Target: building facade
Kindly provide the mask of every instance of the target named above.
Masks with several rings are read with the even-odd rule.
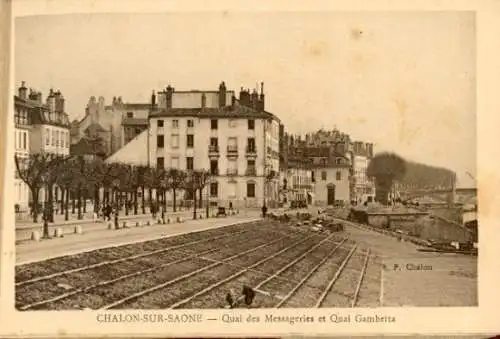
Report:
[[[80,139],[86,136],[89,127],[98,125],[107,134],[101,136],[105,140],[107,156],[116,152],[127,144],[148,128],[148,115],[151,107],[151,103],[127,103],[123,102],[122,97],[113,97],[111,105],[106,105],[104,97],[99,97],[96,101],[96,97],[92,96],[89,100],[85,112],[85,116],[80,120],[74,120],[71,125],[71,144],[79,143]],[[105,134],[102,130],[100,134]]]
[[[42,100],[42,93],[30,89],[29,93],[24,81],[18,89],[18,95],[14,96],[15,149],[15,154],[20,158],[27,160],[30,154],[41,153],[46,153],[64,156],[69,155],[70,141],[69,121],[67,113],[65,111],[65,99],[60,91],[53,91],[52,88],[44,104]],[[15,190],[16,194],[15,203],[20,211],[26,211],[31,201],[31,197],[29,189],[26,184],[20,179],[16,168],[15,179]],[[39,198],[43,200],[44,194],[43,189]]]
[[[176,168],[187,171],[204,169],[211,173],[211,181],[207,186],[203,195],[212,205],[240,207],[261,207],[264,203],[271,205],[277,203],[279,196],[279,156],[280,122],[278,118],[264,109],[263,83],[259,92],[240,89],[239,99],[222,81],[217,91],[205,90],[177,91],[171,86],[152,94],[147,129],[106,160],[147,165],[158,168]],[[135,155],[133,160],[129,154]]]

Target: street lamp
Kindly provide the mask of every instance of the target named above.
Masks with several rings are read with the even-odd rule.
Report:
[[[112,184],[115,192],[115,204],[114,223],[114,227],[115,229],[119,229],[118,216],[119,218],[119,200],[121,197],[121,191],[119,195],[117,194],[116,193],[120,190],[118,190],[120,183],[119,179],[114,179]]]

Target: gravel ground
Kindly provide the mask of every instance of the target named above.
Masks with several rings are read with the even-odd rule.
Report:
[[[183,235],[140,243],[116,247],[112,247],[89,252],[86,252],[74,255],[51,259],[45,261],[23,265],[16,266],[15,271],[15,276],[16,282],[24,281],[46,275],[57,273],[66,270],[73,269],[100,263],[104,261],[119,259],[128,256],[139,254],[166,247],[174,246],[193,241],[202,240],[209,237],[243,231],[249,225],[243,224],[229,226],[222,229],[215,229],[202,232],[196,232]]]
[[[74,304],[83,307],[94,308],[102,306],[86,302],[82,304],[81,299],[88,299],[95,300],[94,295],[103,296],[109,301],[115,299],[114,293],[118,290],[126,295],[138,292],[140,290],[152,287],[148,284],[144,285],[144,281],[161,281],[162,277],[170,280],[188,272],[184,272],[185,267],[196,269],[205,266],[209,264],[206,260],[200,259],[187,259],[195,263],[185,262],[167,267],[161,267],[157,270],[148,272],[143,275],[133,277],[103,286],[97,287],[83,294],[78,294],[62,300],[43,306],[44,308],[60,307],[57,305],[64,305],[73,309],[72,302],[75,298],[78,302]],[[247,239],[243,244],[241,239],[235,243],[233,238],[232,245],[228,246],[221,246],[219,250],[222,253],[233,253],[235,245],[238,249],[243,250],[254,247],[267,241],[260,238]],[[132,273],[140,268],[141,270],[145,269],[134,261],[121,263],[124,265],[114,274],[110,275],[109,273],[115,270],[109,270],[108,275],[98,280],[97,281],[104,281],[114,279],[120,276]],[[81,287],[96,281],[96,280],[89,279],[88,271],[81,272],[82,275],[75,279]],[[41,288],[39,293],[43,295],[43,299],[53,297]],[[33,295],[32,293],[19,294],[20,299]],[[175,259],[168,259],[171,261],[182,258],[182,254],[180,252]],[[17,301],[23,304],[28,303],[25,299]],[[153,265],[156,267],[165,262],[157,262]],[[204,263],[198,268],[199,261]],[[114,268],[118,265],[113,265],[109,267]],[[53,283],[52,279],[47,283]],[[180,269],[176,272],[177,267]],[[100,267],[105,270],[105,267]],[[56,295],[61,292],[60,290]]]
[[[240,271],[242,268],[228,265],[221,265],[208,270],[189,279],[188,283],[182,282],[149,294],[138,299],[132,303],[121,305],[120,308],[135,309],[149,309],[166,308],[178,301],[188,297],[193,294],[206,288],[217,282],[226,278]],[[272,246],[245,255],[245,266],[249,266],[260,261],[281,250],[289,246],[296,241],[289,241],[280,245],[280,247]],[[309,239],[285,252],[281,255],[279,259],[285,258],[285,261],[295,257],[318,241],[312,237],[313,241]],[[228,262],[236,266],[239,258]],[[185,304],[180,308],[186,308]]]

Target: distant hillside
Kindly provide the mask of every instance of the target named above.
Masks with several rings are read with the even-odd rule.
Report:
[[[428,187],[437,187],[442,186],[447,187],[451,186],[452,180],[456,173],[448,169],[439,167],[435,167],[423,164],[411,162],[406,162],[406,173],[404,177],[400,182],[403,185],[407,185],[411,187],[417,187],[421,188]]]

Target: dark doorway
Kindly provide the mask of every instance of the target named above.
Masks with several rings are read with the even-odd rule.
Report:
[[[333,185],[328,185],[327,188],[327,205],[334,205],[335,199],[335,186]]]
[[[310,205],[312,204],[312,197],[310,193],[308,193],[307,196],[307,204]]]

